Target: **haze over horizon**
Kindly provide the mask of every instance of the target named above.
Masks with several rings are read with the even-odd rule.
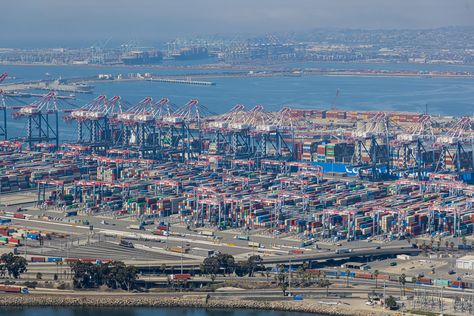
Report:
[[[421,29],[451,26],[474,26],[474,0],[401,0],[397,1],[375,0],[341,0],[335,1],[313,0],[261,0],[257,1],[245,0],[236,1],[224,0],[189,0],[167,1],[139,0],[83,0],[79,1],[63,0],[21,0],[2,2],[2,23],[4,31],[0,33],[0,47],[37,47],[69,45],[90,45],[95,41],[111,38],[115,41],[124,41],[135,39],[151,42],[165,41],[180,36],[191,36],[209,34],[236,34],[241,33],[260,34],[269,32],[310,30],[317,28],[390,29]]]

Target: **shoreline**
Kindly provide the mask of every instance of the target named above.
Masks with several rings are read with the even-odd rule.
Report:
[[[34,294],[24,295],[9,294],[1,295],[0,307],[114,307],[144,307],[167,308],[192,308],[215,309],[233,309],[266,310],[292,312],[311,313],[332,316],[370,316],[380,315],[382,311],[359,310],[355,310],[349,306],[341,305],[327,305],[304,301],[295,301],[291,300],[285,301],[279,300],[275,301],[227,298],[219,297],[211,297],[208,301],[205,295],[185,295],[182,297],[165,297],[157,295],[110,295],[98,293],[94,296],[77,294],[59,295]],[[401,315],[401,313],[395,313],[388,311],[383,311],[384,314]]]

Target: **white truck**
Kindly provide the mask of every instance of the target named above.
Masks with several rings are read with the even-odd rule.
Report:
[[[348,248],[339,248],[335,250],[336,255],[337,254],[350,253],[352,252],[352,249]]]
[[[261,246],[261,244],[257,242],[249,241],[248,244],[249,247],[258,248],[262,247]]]
[[[133,224],[126,227],[129,229],[134,230],[144,230],[144,227],[141,225],[136,224]]]
[[[200,231],[200,234],[204,236],[212,237],[214,236],[214,232],[212,231],[207,231],[203,230],[205,231]]]

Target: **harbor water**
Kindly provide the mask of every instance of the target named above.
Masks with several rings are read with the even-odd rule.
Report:
[[[195,308],[196,309],[186,308],[116,308],[80,307],[82,308],[74,307],[55,308],[49,307],[0,307],[0,315],[19,316],[100,316],[104,315],[123,316],[211,316],[219,316],[223,315],[230,316],[310,316],[318,316],[318,314],[299,313],[294,312],[245,310],[215,310]]]
[[[277,111],[283,107],[327,109],[333,104],[336,92],[339,88],[340,93],[335,105],[338,109],[350,111],[355,110],[375,110],[424,112],[427,104],[430,114],[451,115],[472,115],[474,99],[474,79],[437,77],[428,78],[414,77],[329,76],[282,77],[235,77],[208,79],[217,85],[192,85],[162,82],[140,81],[102,82],[94,84],[93,94],[78,94],[76,100],[61,101],[63,108],[72,108],[68,103],[73,103],[76,107],[80,107],[101,93],[110,96],[119,95],[130,104],[134,104],[146,96],[158,99],[165,96],[177,107],[184,105],[189,99],[196,98],[213,113],[222,113],[228,111],[236,104],[244,104],[248,110],[257,104],[263,105],[266,110]],[[2,65],[0,69],[7,72],[18,81],[36,80],[48,78],[64,78],[94,76],[101,74],[122,74],[151,72],[155,75],[200,72],[204,70],[175,70],[139,67],[48,66],[12,66]],[[315,64],[298,65],[303,67],[344,69],[376,69],[399,70],[473,71],[474,67],[468,66],[383,64],[379,65],[351,64]],[[75,124],[67,124],[60,122],[62,141],[75,140]],[[26,124],[25,120],[10,121],[10,137],[23,136]],[[34,100],[25,98],[14,102],[21,105]]]

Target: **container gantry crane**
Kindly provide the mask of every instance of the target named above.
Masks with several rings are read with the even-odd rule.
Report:
[[[7,72],[3,72],[0,76],[0,83],[1,83],[8,77],[8,73]]]
[[[2,89],[0,89],[0,135],[0,139],[7,140],[8,140],[7,119],[7,107],[5,97]]]
[[[72,111],[70,115],[64,117],[66,121],[75,120],[77,123],[77,143],[89,146],[93,152],[105,153],[108,148],[117,144],[121,136],[121,132],[117,128],[117,115],[123,112],[123,108],[120,96],[115,96],[109,99],[104,95],[100,95],[80,109]]]
[[[355,148],[353,162],[351,168],[357,169],[361,178],[366,178],[372,181],[376,181],[390,177],[392,161],[390,155],[390,139],[391,135],[389,131],[389,117],[387,113],[379,112],[371,118],[369,122],[364,126],[355,130],[352,134],[355,142]]]
[[[426,178],[427,173],[433,171],[436,160],[436,152],[433,146],[436,139],[436,137],[433,130],[431,116],[424,114],[418,118],[416,123],[405,133],[398,134],[396,140],[392,141],[395,157],[399,157],[396,172],[407,177],[410,173],[416,175],[417,179],[420,181]]]
[[[163,117],[163,130],[165,134],[161,136],[168,141],[170,145],[171,160],[177,158],[182,161],[197,158],[202,152],[203,148],[202,144],[203,138],[203,130],[205,119],[205,117],[211,114],[209,110],[196,99],[192,99],[169,116]]]
[[[123,147],[126,148],[134,147],[137,149],[140,158],[148,157],[155,158],[157,149],[155,144],[156,140],[155,107],[155,103],[151,97],[146,97],[125,112],[118,114],[117,119],[122,123],[123,139]]]
[[[32,150],[35,144],[44,144],[53,141],[54,148],[59,148],[59,111],[57,103],[57,96],[55,92],[50,92],[38,100],[24,107],[20,107],[18,111],[11,114],[15,118],[27,117],[27,125],[25,142],[28,144],[28,149]]]
[[[464,172],[474,172],[474,141],[473,143],[474,137],[472,125],[472,121],[470,117],[465,116],[458,119],[452,127],[443,135],[437,137],[436,140],[435,146],[439,148],[440,152],[438,161],[436,165],[435,172],[455,172],[459,177]]]
[[[241,104],[237,104],[228,112],[215,118],[207,123],[207,129],[213,136],[210,143],[209,154],[225,155],[231,158],[238,158],[244,156],[249,153],[250,147],[249,140],[244,130],[239,128],[232,124],[245,114],[245,106]]]

